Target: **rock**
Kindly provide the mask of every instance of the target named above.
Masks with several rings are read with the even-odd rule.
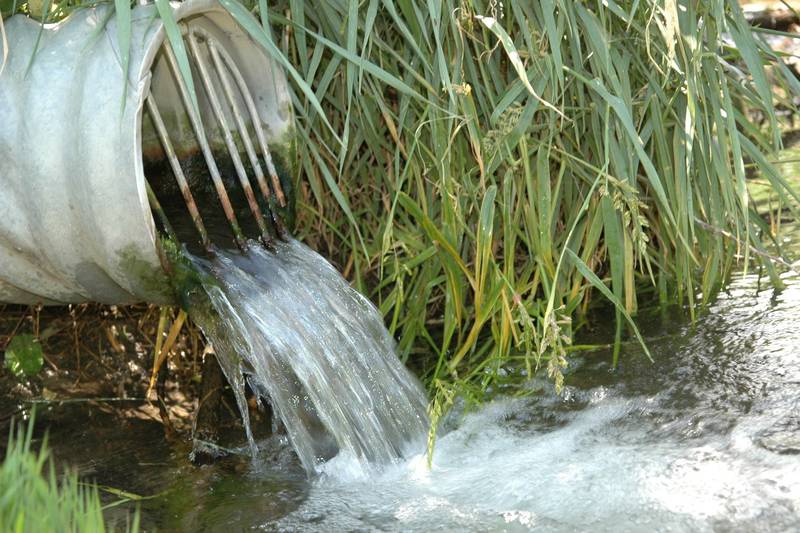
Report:
[[[796,415],[791,415],[779,421],[771,427],[759,433],[756,440],[759,445],[766,449],[779,454],[800,454],[800,416]]]

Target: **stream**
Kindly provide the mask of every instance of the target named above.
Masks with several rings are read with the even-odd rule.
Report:
[[[798,531],[800,522],[800,277],[787,274],[783,291],[759,284],[757,276],[738,277],[692,325],[682,308],[641,310],[638,319],[655,361],[649,362],[635,343],[625,343],[618,370],[611,370],[609,349],[572,356],[564,392],[557,396],[545,380],[532,380],[533,395],[514,398],[499,397],[475,412],[454,409],[438,439],[431,471],[421,453],[391,464],[377,473],[365,473],[351,456],[338,455],[320,467],[320,473],[309,479],[285,436],[257,437],[258,459],[250,460],[244,435],[238,435],[243,452],[201,469],[188,464],[186,449],[165,443],[160,425],[141,421],[116,422],[113,416],[85,407],[59,406],[63,423],[50,425],[50,442],[56,457],[64,458],[95,482],[139,494],[159,496],[139,502],[144,527],[163,530],[366,531],[529,531]]]

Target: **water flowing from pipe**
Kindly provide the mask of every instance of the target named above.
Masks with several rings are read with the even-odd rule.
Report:
[[[426,400],[423,388],[397,357],[394,341],[386,329],[379,311],[363,296],[352,288],[326,260],[296,240],[278,243],[274,252],[255,245],[245,253],[218,251],[213,259],[190,258],[201,274],[204,306],[195,306],[194,318],[215,347],[216,356],[234,391],[243,418],[251,449],[255,450],[245,398],[245,379],[256,393],[270,401],[305,469],[311,474],[318,472],[323,462],[334,456],[345,458],[365,473],[423,449],[427,427]]]

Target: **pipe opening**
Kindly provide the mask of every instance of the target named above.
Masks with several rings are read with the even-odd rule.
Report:
[[[234,231],[218,193],[224,187],[241,240],[263,238],[265,232],[277,240],[277,212],[291,225],[291,202],[283,208],[272,178],[276,175],[285,196],[291,198],[291,167],[295,159],[291,98],[283,72],[262,47],[217,0],[194,0],[170,3],[174,19],[181,25],[198,101],[199,119],[222,186],[218,189],[167,57],[164,24],[152,2],[131,9],[127,71],[123,71],[123,43],[119,42],[112,2],[75,10],[60,23],[43,25],[21,14],[9,18],[4,23],[11,43],[5,72],[0,78],[0,205],[0,301],[21,304],[99,302],[121,304],[145,301],[163,304],[176,302],[161,232],[167,231],[146,195],[148,183],[180,241],[201,257],[209,243],[226,248],[236,247]],[[217,117],[208,88],[212,89],[220,111]],[[270,198],[266,200],[259,176],[263,175]],[[166,135],[160,135],[155,116],[157,112]],[[207,73],[208,86],[203,82],[200,60]],[[20,143],[36,149],[19,150]]]
[[[157,228],[187,246],[193,252],[210,251],[213,246],[246,249],[250,240],[258,240],[269,248],[274,238],[284,238],[285,227],[279,210],[286,207],[287,201],[270,146],[275,137],[268,120],[280,106],[274,86],[275,77],[261,49],[240,31],[219,26],[212,16],[205,14],[179,23],[196,96],[196,107],[193,101],[191,88],[181,72],[178,55],[166,38],[152,61],[150,90],[145,99],[142,121],[142,154],[151,208],[154,212]]]

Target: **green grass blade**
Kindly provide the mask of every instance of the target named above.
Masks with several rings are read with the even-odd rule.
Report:
[[[313,90],[296,69],[276,46],[263,29],[242,4],[235,0],[219,0],[221,4],[247,32],[250,36],[260,44],[270,55],[274,59],[289,72],[291,78],[305,96],[321,118],[324,125],[333,135],[337,143],[341,144],[341,140],[327,118],[327,116]],[[168,0],[156,0],[165,2]]]
[[[169,0],[155,0],[155,4],[160,18],[162,20],[168,41],[174,53],[179,69],[179,74],[183,79],[187,87],[192,104],[198,116],[200,116],[199,106],[189,61],[184,41],[173,12]]]
[[[588,282],[599,291],[615,306],[616,310],[624,316],[634,333],[648,359],[653,360],[649,350],[635,323],[624,307],[622,303],[581,259],[571,250],[567,248],[566,255]]]
[[[128,83],[128,75],[130,59],[130,46],[132,26],[131,17],[131,9],[130,0],[114,0],[116,17],[117,37],[122,63],[122,70],[125,81],[123,85],[122,106],[126,98]]]
[[[544,106],[553,111],[563,118],[567,119],[563,112],[537,94],[529,80],[526,71],[519,54],[513,41],[509,35],[493,17],[476,16],[476,19],[480,21],[484,26],[497,36],[506,53],[508,58],[522,83],[531,95]]]

